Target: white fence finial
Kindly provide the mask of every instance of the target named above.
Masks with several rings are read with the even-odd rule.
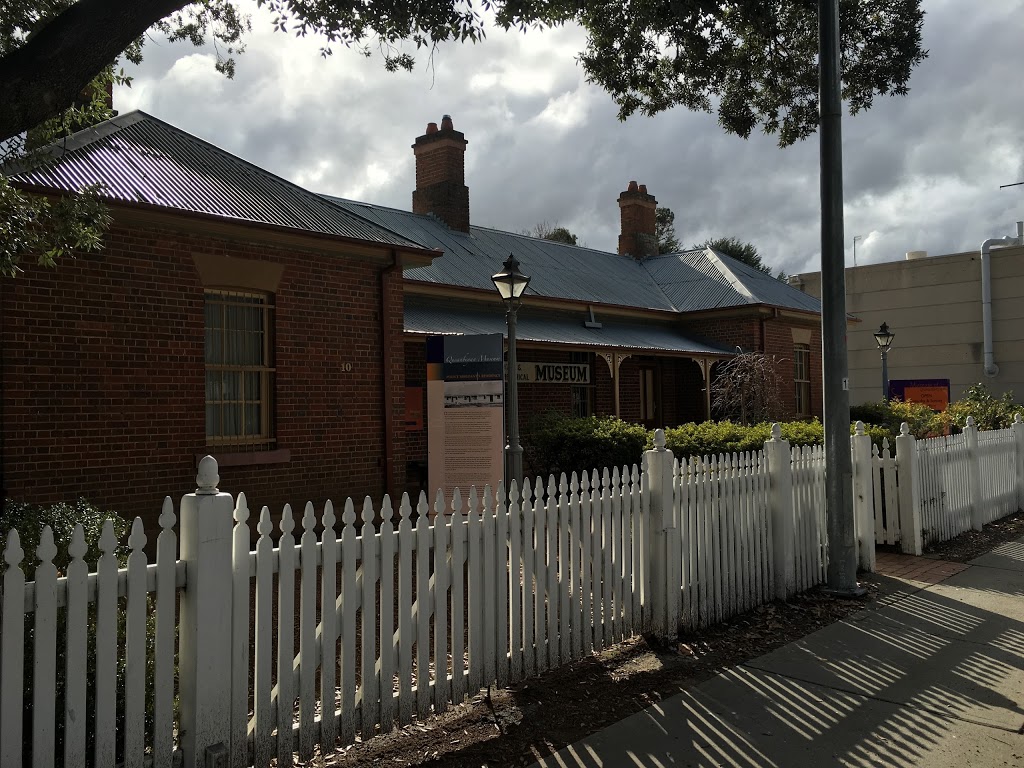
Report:
[[[858,420],[855,425],[855,435],[860,436],[865,435],[865,426],[864,421]]]
[[[772,424],[771,431],[771,440],[782,440],[782,433],[780,423],[776,422]]]
[[[973,416],[968,416],[966,420],[966,427],[976,428],[976,421]]]
[[[1024,423],[1024,419],[1022,419],[1022,417],[1020,413],[1016,413],[1014,416],[1014,422],[1015,424],[1019,424]]]
[[[655,450],[662,451],[666,451],[666,440],[664,430],[660,428],[655,430],[654,439],[654,444]]]
[[[908,422],[902,422],[900,428],[900,435],[910,435],[910,430]]]
[[[24,558],[24,552],[20,545],[20,539],[17,530],[12,528],[9,533],[7,539],[7,545],[4,551],[4,561],[8,567],[13,568],[18,566]]]
[[[201,495],[215,495],[219,493],[218,488],[219,483],[218,464],[215,457],[208,455],[200,460],[196,477],[197,487],[196,494]]]

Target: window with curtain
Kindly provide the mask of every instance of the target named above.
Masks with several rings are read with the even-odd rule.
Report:
[[[794,372],[795,394],[795,411],[798,416],[810,416],[810,395],[811,391],[810,372],[810,345],[798,344],[794,348]]]
[[[274,442],[273,408],[274,374],[272,350],[273,309],[272,294],[221,290],[206,290],[205,297],[206,431],[208,444],[221,444],[253,449],[269,446]]]

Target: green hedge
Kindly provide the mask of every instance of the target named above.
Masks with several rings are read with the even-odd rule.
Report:
[[[642,453],[651,442],[652,436],[643,426],[629,423],[613,417],[596,417],[574,418],[550,411],[533,419],[523,434],[524,462],[528,475],[546,477],[551,474],[589,472],[596,468],[631,466],[640,462]]]
[[[631,466],[640,461],[642,451],[653,445],[653,432],[641,426],[610,417],[571,418],[555,412],[533,419],[523,437],[526,470],[529,476],[577,472],[589,472],[596,468]],[[771,423],[744,426],[730,421],[690,423],[666,429],[666,445],[678,457],[683,457],[759,450],[771,436]],[[795,446],[820,445],[824,439],[822,422],[816,420],[781,423],[782,437]],[[885,437],[894,438],[898,431],[891,433],[882,427],[868,425],[866,431],[879,446]]]

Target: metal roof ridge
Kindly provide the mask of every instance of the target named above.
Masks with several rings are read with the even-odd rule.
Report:
[[[721,254],[711,248],[706,248],[705,251],[713,256],[713,262],[719,271],[736,291],[746,299],[748,304],[764,303],[759,301],[742,281],[723,260]]]
[[[655,256],[640,260],[639,263],[647,273],[652,283],[663,298],[668,306],[671,307],[673,312],[680,315],[685,313],[671,299],[665,291],[664,287],[650,271],[646,264],[656,258],[665,257],[679,259],[681,254],[658,254]]]

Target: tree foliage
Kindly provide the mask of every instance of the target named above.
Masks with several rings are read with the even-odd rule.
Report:
[[[757,126],[777,134],[783,147],[811,134],[817,126],[817,3],[812,0],[688,0],[641,4],[612,0],[579,3],[574,0],[486,0],[478,7],[465,0],[357,0],[350,2],[295,0],[256,0],[271,11],[275,28],[301,36],[320,34],[328,40],[321,51],[326,57],[336,47],[354,47],[367,54],[379,49],[387,69],[410,69],[415,60],[402,43],[418,51],[444,41],[474,42],[484,38],[487,17],[499,28],[525,30],[535,26],[580,22],[589,36],[580,58],[589,79],[606,89],[618,103],[622,119],[638,111],[649,115],[680,105],[696,111],[716,111],[725,130],[746,137]],[[200,44],[209,39],[224,49],[220,68],[230,74],[249,22],[233,0],[8,0],[0,6],[0,102],[6,105],[0,120],[0,140],[13,136],[64,110],[93,78],[124,55],[138,57],[146,32],[152,28],[168,37]],[[921,48],[922,0],[841,0],[843,95],[853,113],[870,107],[876,95],[906,94],[911,71],[928,53]]]
[[[561,226],[556,223],[550,224],[546,221],[542,221],[530,229],[526,230],[524,234],[541,239],[573,245],[578,245],[578,237],[572,233],[565,227]]]
[[[772,274],[772,268],[763,262],[756,246],[748,242],[743,241],[735,236],[709,239],[699,245],[695,245],[694,248],[709,248],[720,252],[768,274]]]
[[[608,91],[618,103],[620,119],[638,112],[649,116],[679,105],[703,113],[717,111],[719,123],[727,131],[746,138],[758,125],[767,133],[778,135],[779,146],[787,146],[812,134],[818,126],[818,25],[816,0],[685,0],[637,5],[616,0],[588,2],[581,15],[590,38],[580,59],[590,79]],[[842,94],[852,114],[871,107],[876,95],[906,95],[911,72],[928,54],[920,45],[924,13],[919,0],[840,0]]]
[[[716,413],[745,425],[779,420],[782,414],[781,407],[782,378],[779,372],[782,361],[774,356],[755,351],[741,353],[716,367],[711,390],[713,408]]]
[[[675,215],[673,211],[667,207],[658,206],[656,210],[656,235],[659,254],[676,253],[682,250],[681,244],[676,234],[674,225]]]

